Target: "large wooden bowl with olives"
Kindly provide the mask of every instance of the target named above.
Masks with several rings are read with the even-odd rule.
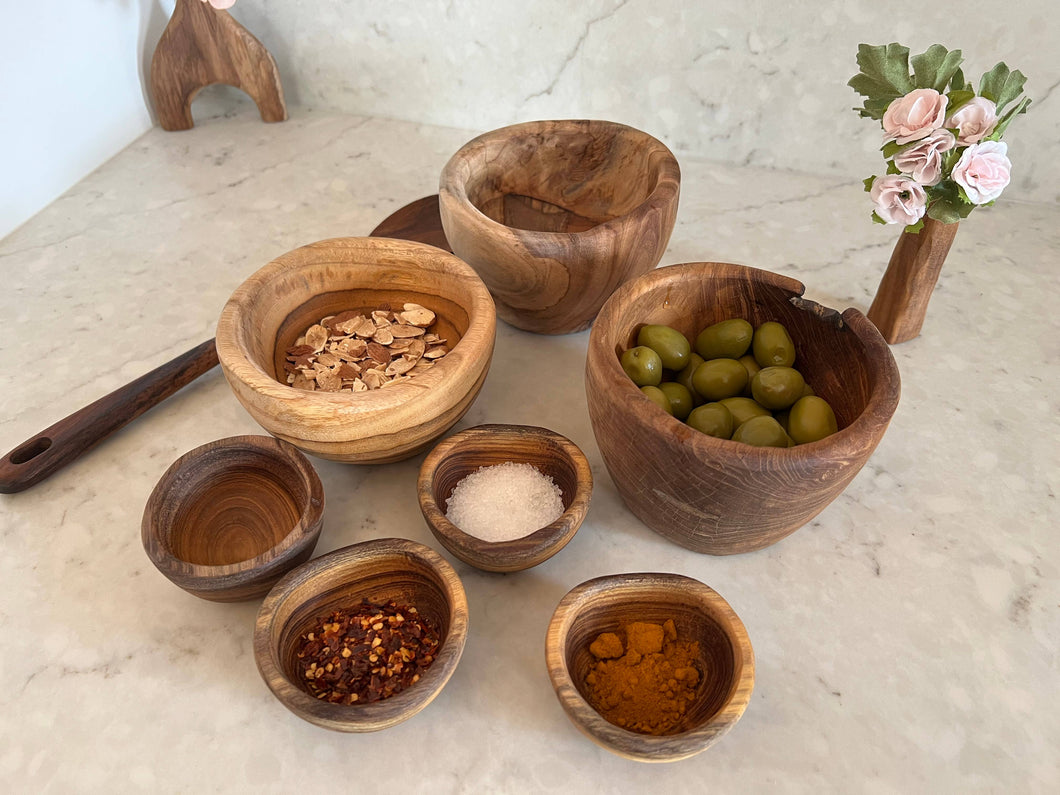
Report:
[[[887,344],[873,324],[855,308],[840,313],[803,298],[804,286],[796,280],[763,270],[730,264],[700,262],[663,267],[622,286],[604,305],[591,331],[586,368],[586,392],[592,427],[607,470],[628,508],[653,530],[680,545],[698,552],[721,555],[753,551],[776,543],[815,517],[851,482],[879,443],[899,402],[899,371]],[[755,446],[706,434],[668,414],[635,385],[619,360],[623,353],[637,346],[640,330],[647,325],[667,325],[694,341],[704,328],[738,317],[756,328],[769,321],[784,325],[795,347],[795,366],[817,394],[831,406],[839,430],[824,438],[790,447]]]

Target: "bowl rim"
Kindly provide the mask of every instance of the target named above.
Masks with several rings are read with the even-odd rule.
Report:
[[[549,120],[533,120],[509,125],[480,134],[460,147],[448,160],[441,173],[439,185],[439,201],[444,204],[451,196],[456,206],[463,208],[493,235],[501,235],[525,240],[530,238],[546,243],[553,241],[564,243],[571,240],[588,240],[599,235],[610,235],[615,225],[628,223],[632,219],[654,213],[676,202],[680,189],[680,164],[668,146],[651,134],[622,123],[600,119],[572,118]],[[586,128],[593,124],[615,132],[628,131],[660,147],[663,156],[656,165],[658,176],[653,190],[630,211],[585,230],[573,232],[552,232],[540,230],[526,230],[499,223],[483,213],[467,196],[466,180],[455,178],[471,150],[498,139],[510,137],[514,133],[524,133],[540,130],[546,125],[558,125],[564,128]]]
[[[417,482],[417,494],[422,514],[432,533],[447,550],[462,561],[485,571],[504,572],[518,571],[538,565],[556,554],[572,540],[584,520],[590,504],[593,487],[591,468],[583,451],[570,439],[552,430],[539,426],[494,423],[474,426],[455,433],[439,442],[430,452],[421,465]],[[449,520],[435,499],[433,486],[438,467],[445,458],[462,448],[474,447],[478,440],[487,436],[498,438],[513,438],[529,436],[547,439],[558,447],[575,470],[575,491],[570,504],[556,520],[526,536],[506,541],[490,542],[467,533]],[[499,566],[490,560],[499,553],[512,555],[510,565]]]
[[[411,718],[434,700],[452,676],[462,655],[468,632],[468,605],[462,582],[454,569],[442,556],[429,547],[409,539],[392,537],[369,540],[339,548],[313,559],[290,571],[267,594],[257,614],[253,639],[254,656],[260,674],[266,685],[281,704],[302,719],[325,728],[348,732],[370,732],[388,728]],[[334,570],[354,565],[365,558],[378,559],[403,558],[417,561],[436,574],[450,612],[449,625],[445,640],[434,661],[416,684],[390,697],[376,702],[350,706],[325,702],[311,696],[288,679],[279,658],[279,649],[270,641],[279,608],[312,583],[318,584]]]
[[[318,474],[306,456],[293,444],[271,436],[247,434],[223,438],[197,446],[177,458],[167,469],[156,483],[146,503],[141,523],[141,537],[145,550],[155,566],[171,579],[175,577],[193,581],[198,590],[222,590],[232,578],[245,578],[250,573],[257,577],[268,575],[302,552],[310,544],[315,545],[321,531],[325,500],[324,488]],[[168,535],[153,519],[156,508],[173,498],[173,489],[194,475],[200,461],[233,449],[244,449],[281,461],[297,473],[306,489],[307,499],[299,505],[300,513],[298,521],[278,544],[251,558],[231,564],[197,564],[176,557],[168,541]]]
[[[667,762],[680,760],[702,752],[715,743],[739,721],[748,706],[753,691],[755,675],[754,651],[744,624],[728,602],[711,587],[693,578],[676,573],[632,572],[599,576],[576,585],[559,602],[548,625],[545,647],[547,669],[557,698],[571,722],[584,734],[600,746],[621,756],[644,762]],[[739,673],[732,683],[728,695],[716,713],[702,725],[687,731],[665,735],[652,735],[629,731],[607,721],[579,692],[567,666],[566,643],[570,628],[580,611],[604,592],[611,596],[631,591],[641,595],[645,589],[662,584],[681,587],[686,603],[700,608],[701,612],[718,614],[724,618],[728,628],[722,627],[740,667]]]
[[[591,329],[586,361],[587,384],[592,370],[608,388],[632,401],[643,401],[635,416],[653,432],[671,437],[674,443],[689,447],[699,458],[738,454],[743,469],[763,471],[785,464],[845,460],[857,456],[868,446],[874,446],[885,430],[898,405],[900,394],[900,374],[890,348],[876,327],[857,309],[849,308],[841,313],[804,298],[805,286],[797,280],[771,271],[737,264],[704,261],[681,263],[657,268],[619,287],[606,301]],[[661,288],[690,274],[703,278],[753,276],[754,280],[790,294],[789,300],[799,308],[809,311],[838,328],[847,327],[865,347],[865,363],[875,382],[864,410],[847,425],[824,439],[788,448],[758,447],[691,432],[682,438],[673,431],[683,423],[660,409],[637,388],[624,372],[609,342],[624,338],[616,327],[605,331],[605,326],[614,326],[619,303]]]
[[[484,347],[492,352],[496,322],[495,304],[487,288],[472,267],[452,253],[428,244],[395,238],[369,237],[332,237],[307,244],[279,255],[246,278],[234,291],[223,308],[215,330],[218,357],[226,376],[237,381],[279,409],[289,421],[318,420],[320,407],[328,407],[336,417],[356,417],[366,412],[387,410],[427,397],[435,386],[445,383],[454,373],[474,370],[482,365]],[[245,307],[255,305],[261,286],[284,274],[325,261],[336,261],[335,249],[341,250],[344,258],[362,268],[389,268],[391,263],[378,261],[379,255],[391,259],[399,255],[414,260],[417,267],[438,271],[463,281],[460,293],[467,301],[468,327],[457,344],[428,371],[392,387],[356,393],[309,392],[295,389],[277,380],[247,354],[247,332],[244,327]],[[325,431],[313,435],[313,441],[334,441]]]

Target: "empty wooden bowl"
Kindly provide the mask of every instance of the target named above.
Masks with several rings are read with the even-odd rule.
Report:
[[[311,557],[321,531],[324,506],[324,489],[309,460],[290,444],[265,436],[236,436],[212,442],[188,452],[173,463],[158,482],[148,500],[142,519],[142,543],[153,564],[170,580],[188,592],[207,600],[227,602],[261,597],[288,571]]]
[[[441,544],[458,559],[485,571],[512,572],[536,566],[559,552],[576,534],[589,508],[593,481],[590,467],[582,451],[569,439],[548,429],[531,426],[493,424],[473,427],[444,439],[428,455],[421,466],[418,481],[418,497],[421,511],[431,531]],[[562,493],[563,512],[555,521],[524,537],[506,541],[487,541],[464,532],[446,518],[447,502],[458,482],[483,467],[498,465],[506,462],[531,464],[543,474],[551,477]]]
[[[546,659],[550,678],[563,709],[578,729],[601,746],[624,757],[647,762],[676,761],[707,749],[736,724],[748,705],[754,685],[755,662],[752,647],[743,623],[725,600],[711,588],[694,579],[675,574],[657,573],[604,575],[578,585],[561,600],[549,624],[546,640]],[[699,642],[697,666],[701,677],[694,696],[676,730],[659,736],[631,731],[609,722],[590,703],[586,679],[595,660],[588,647],[603,632],[621,634],[632,621],[663,624],[672,619],[679,639]]]
[[[841,314],[801,298],[805,288],[799,281],[766,271],[729,264],[692,263],[661,268],[621,288],[606,303],[591,331],[586,366],[586,389],[590,419],[603,460],[624,502],[639,519],[661,535],[693,551],[729,555],[763,548],[784,538],[823,510],[853,479],[879,443],[897,406],[900,390],[899,372],[888,345],[872,323],[854,308]],[[705,435],[665,413],[643,395],[621,368],[618,355],[635,344],[638,331],[644,324],[666,324],[693,339],[706,325],[739,317],[756,326],[769,320],[785,324],[796,345],[795,367],[834,410],[841,430],[820,441],[785,449],[754,447]]]
[[[315,456],[350,463],[381,463],[405,459],[425,449],[461,418],[482,388],[491,360],[495,336],[495,309],[491,297],[476,273],[456,256],[427,244],[372,237],[329,239],[291,251],[258,270],[238,288],[224,307],[217,326],[216,343],[221,367],[238,400],[264,429]],[[450,351],[431,368],[404,382],[366,392],[306,392],[286,385],[285,353],[308,328],[326,316],[349,310],[364,312],[384,308],[400,311],[406,302],[420,304],[437,314],[434,330],[449,342]]]
[[[257,618],[253,647],[259,671],[267,686],[285,707],[305,720],[328,729],[347,732],[369,732],[384,729],[407,720],[428,705],[438,695],[455,670],[461,656],[468,631],[468,609],[464,589],[455,571],[440,555],[424,545],[406,539],[388,538],[356,544],[327,553],[290,572],[265,598]],[[439,631],[442,639],[433,662],[418,681],[395,695],[375,702],[347,705],[331,703],[313,697],[298,684],[296,661],[299,638],[337,608],[354,609],[365,599],[380,605],[390,601],[414,608]]]
[[[481,135],[458,150],[445,166],[440,179],[439,204],[444,231],[453,251],[477,270],[496,299],[499,317],[518,328],[540,333],[563,334],[587,328],[608,296],[621,284],[654,268],[664,253],[676,219],[681,171],[674,156],[662,142],[631,127],[606,121],[562,120],[520,123]]]

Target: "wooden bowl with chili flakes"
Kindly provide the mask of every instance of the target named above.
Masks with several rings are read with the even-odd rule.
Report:
[[[494,303],[481,279],[467,264],[449,252],[423,243],[378,237],[330,239],[313,243],[283,254],[251,275],[233,294],[221,312],[216,331],[217,352],[222,370],[237,399],[258,423],[270,433],[315,456],[348,463],[371,464],[405,460],[430,446],[460,419],[470,407],[485,381],[494,348],[496,317]],[[412,361],[410,350],[397,344],[413,342],[396,328],[411,329],[412,320],[391,325],[386,338],[349,328],[349,342],[359,344],[360,351],[341,350],[335,327],[328,325],[326,337],[309,345],[310,332],[349,314],[374,319],[373,313],[407,313],[409,305],[425,311],[431,320],[423,321],[423,330],[433,336],[430,352],[422,348],[414,370],[391,371],[391,365]],[[294,387],[286,381],[298,371],[313,378],[314,391]],[[368,379],[369,371],[385,367],[387,380]],[[442,340],[447,352],[435,360],[435,339]],[[292,363],[307,345],[316,355]],[[331,363],[321,364],[325,352]]]
[[[733,727],[747,708],[753,688],[755,665],[753,650],[744,625],[728,603],[715,591],[699,581],[672,573],[631,573],[598,577],[576,586],[560,602],[550,622],[546,639],[546,659],[549,675],[561,705],[574,725],[594,742],[623,757],[646,762],[678,761],[706,750]],[[670,698],[688,697],[683,705],[671,700],[661,703],[658,715],[669,720],[656,734],[630,730],[604,717],[605,713],[615,717],[599,699],[604,675],[598,665],[598,654],[590,650],[604,632],[617,637],[626,648],[607,656],[616,658],[607,662],[659,665],[660,654],[644,654],[643,660],[617,656],[631,653],[630,624],[667,625],[675,644],[685,644],[683,665],[696,669],[685,681],[695,681],[694,686]],[[630,671],[646,684],[653,671]],[[642,718],[653,720],[655,713]]]
[[[341,548],[305,563],[285,576],[265,598],[257,618],[253,647],[258,668],[267,686],[284,706],[304,720],[334,731],[363,733],[384,729],[405,721],[427,706],[440,692],[454,672],[462,653],[468,630],[468,607],[462,583],[453,568],[435,551],[411,540],[392,538],[374,540]],[[338,616],[357,614],[365,602],[376,609],[361,633],[347,643],[335,642]],[[386,679],[404,675],[408,683],[401,690],[379,699]],[[436,636],[437,644],[428,646],[431,662],[425,667],[409,668],[419,663],[424,645],[417,641],[429,635]],[[316,661],[328,672],[315,679],[308,674],[316,670]],[[339,703],[333,703],[320,693],[338,694]],[[315,642],[323,624],[326,644]],[[327,644],[335,645],[330,656],[320,647]],[[416,661],[400,653],[409,648]],[[366,662],[368,654],[384,658]]]

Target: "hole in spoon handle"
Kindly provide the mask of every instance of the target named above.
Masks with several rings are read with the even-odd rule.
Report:
[[[26,463],[35,458],[50,448],[53,440],[49,437],[45,436],[40,436],[27,441],[11,452],[8,456],[8,461],[14,465],[21,465]]]

